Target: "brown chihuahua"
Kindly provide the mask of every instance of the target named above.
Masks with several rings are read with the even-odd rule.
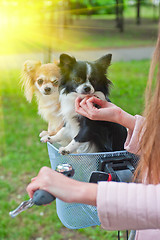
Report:
[[[59,96],[58,87],[59,83],[60,75],[58,64],[58,63],[54,62],[54,63],[43,64],[39,61],[27,60],[24,64],[23,68],[21,81],[24,88],[25,95],[27,100],[31,102],[34,93],[36,95],[38,106],[38,112],[44,120],[48,122],[48,130],[46,131],[42,131],[39,136],[40,136],[42,142],[46,142],[48,138],[48,136],[51,136],[55,134],[63,125],[63,121],[61,116],[60,115],[60,109]]]

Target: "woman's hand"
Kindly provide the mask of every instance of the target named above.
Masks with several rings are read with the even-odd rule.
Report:
[[[72,202],[83,203],[92,205],[96,205],[97,188],[97,184],[80,182],[72,179],[63,175],[63,174],[57,172],[47,167],[42,167],[39,172],[37,176],[32,179],[30,184],[27,187],[27,191],[31,199],[33,195],[36,190],[41,189],[46,191],[50,193],[54,196],[62,200],[63,201],[70,203]]]
[[[75,108],[76,112],[92,120],[106,121],[113,122],[120,124],[125,127],[131,130],[133,130],[135,125],[135,117],[121,109],[121,108],[112,103],[107,101],[108,100],[102,100],[95,97],[86,97],[83,99],[82,99],[78,97],[75,102]],[[99,107],[99,108],[96,106],[97,104]]]
[[[102,100],[95,97],[87,97],[83,99],[82,99],[78,97],[75,102],[75,108],[76,112],[92,120],[108,121],[113,122],[119,123],[120,122],[121,112],[122,110],[114,104],[105,100]],[[96,107],[98,104],[99,108]]]

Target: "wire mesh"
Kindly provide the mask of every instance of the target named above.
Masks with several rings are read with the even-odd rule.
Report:
[[[105,157],[122,156],[131,155],[133,160],[132,161],[133,166],[135,166],[137,162],[137,159],[135,155],[127,152],[127,151],[108,152],[98,153],[86,153],[78,154],[60,155],[58,152],[58,147],[48,143],[48,152],[51,164],[52,169],[56,169],[57,164],[67,163],[71,164],[75,171],[75,175],[71,178],[84,182],[89,182],[90,177],[92,172],[98,170],[99,162],[100,159]],[[56,198],[56,205],[58,217],[65,227],[72,229],[77,229],[84,228],[92,226],[100,225],[100,223],[97,212],[97,208],[93,206],[84,204],[72,203],[66,203]]]

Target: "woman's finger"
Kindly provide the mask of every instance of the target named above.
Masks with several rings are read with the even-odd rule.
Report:
[[[76,112],[80,114],[81,115],[85,116],[85,117],[89,118],[88,112],[83,108],[81,106]]]
[[[96,104],[100,106],[101,108],[103,106],[104,102],[104,101],[96,97],[92,97],[88,99],[87,102],[87,104],[88,102],[90,106],[92,104],[94,106],[93,104]]]
[[[80,103],[81,108],[82,108],[85,113],[85,117],[86,115],[89,119],[91,115],[94,110],[94,108],[97,109],[92,105],[94,104],[89,105],[87,104],[88,98],[83,99]]]
[[[31,182],[27,187],[26,190],[27,191],[29,196],[31,197],[29,198],[32,198],[35,191],[39,189],[38,185],[37,185],[36,181]]]
[[[81,98],[77,98],[75,101],[75,108],[76,112],[84,116],[88,117],[88,115],[84,108],[81,106],[84,106],[84,100],[85,102],[84,98],[83,100]],[[83,103],[81,102],[83,101]]]
[[[79,97],[77,97],[75,101],[75,109],[76,111],[79,110],[80,106],[80,102],[83,100]]]
[[[31,179],[31,182],[35,181],[37,178],[38,177],[35,177]]]
[[[75,105],[79,105],[82,100],[82,98],[78,97],[77,97],[75,101]]]
[[[80,105],[81,107],[86,105],[86,100],[87,102],[88,98],[85,98],[81,100]]]

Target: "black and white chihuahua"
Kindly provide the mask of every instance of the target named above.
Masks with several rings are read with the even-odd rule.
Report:
[[[69,143],[66,147],[60,147],[59,152],[64,155],[75,152],[78,153],[116,151],[124,149],[124,144],[127,134],[126,128],[118,124],[112,122],[100,121],[94,121],[80,115],[75,112],[75,99],[79,96],[83,98],[88,95],[97,97],[103,100],[108,99],[109,91],[109,87],[111,84],[110,80],[106,78],[106,73],[108,68],[110,64],[112,55],[108,54],[93,62],[83,61],[78,61],[73,57],[66,54],[60,54],[60,61],[59,65],[61,74],[60,85],[59,87],[60,95],[61,113],[63,117],[65,123],[64,127],[55,135],[48,138],[49,142],[53,143],[60,142],[63,138],[68,139]]]

